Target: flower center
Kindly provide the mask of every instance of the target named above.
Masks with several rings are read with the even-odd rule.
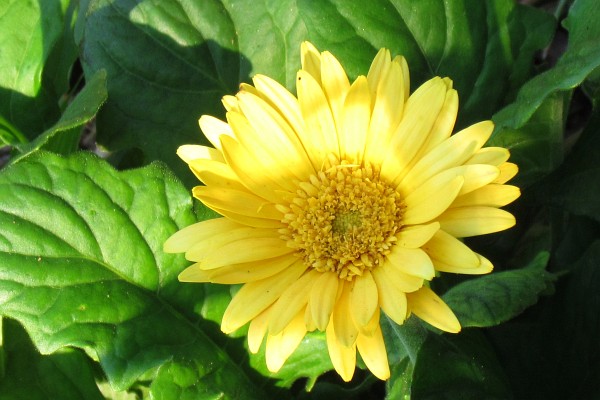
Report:
[[[340,279],[352,280],[354,276],[361,275],[365,269],[371,269],[381,264],[396,240],[395,234],[400,229],[404,206],[399,193],[392,187],[380,179],[379,173],[369,165],[362,166],[332,159],[325,170],[311,176],[309,181],[300,183],[297,195],[288,207],[281,207],[286,211],[282,221],[287,227],[281,230],[282,237],[290,247],[296,248],[306,264],[322,272],[329,271],[336,272]]]

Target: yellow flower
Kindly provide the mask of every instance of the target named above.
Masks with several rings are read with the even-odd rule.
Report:
[[[257,352],[266,335],[266,357],[268,369],[276,373],[310,330],[325,331],[332,365],[346,382],[353,377],[358,349],[367,367],[380,379],[388,379],[390,372],[380,324],[381,311],[400,325],[412,314],[446,332],[458,332],[461,326],[452,311],[427,285],[440,272],[483,275],[494,268],[488,260],[468,248],[459,238],[501,231],[516,224],[511,213],[498,209],[519,197],[519,188],[504,184],[517,173],[517,165],[507,162],[510,152],[500,147],[482,148],[494,129],[491,120],[477,123],[451,136],[458,109],[458,97],[449,78],[434,77],[409,96],[409,71],[404,57],[391,58],[389,50],[380,50],[367,73],[350,84],[342,66],[330,52],[320,52],[307,41],[301,47],[302,68],[297,75],[297,98],[273,79],[259,74],[253,78],[254,86],[242,84],[238,95],[222,98],[227,112],[227,123],[205,114],[198,123],[213,147],[184,144],[177,152],[204,185],[193,188],[194,196],[224,217],[197,223],[174,234],[164,245],[167,252],[185,252],[186,259],[196,262],[181,273],[180,281],[244,284],[231,301],[223,317],[221,329],[228,334],[250,322],[248,337],[250,351]]]

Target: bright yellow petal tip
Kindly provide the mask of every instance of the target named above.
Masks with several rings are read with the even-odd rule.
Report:
[[[296,95],[268,76],[256,75],[251,84],[243,83],[235,96],[225,96],[222,101],[227,112],[225,121],[204,114],[198,124],[212,146],[182,145],[177,153],[203,184],[193,188],[193,196],[224,217],[201,222],[175,232],[164,244],[164,252],[183,253],[193,264],[179,274],[180,281],[243,285],[231,301],[223,317],[221,329],[228,334],[249,323],[248,345],[253,354],[266,342],[266,361],[269,371],[277,373],[301,343],[307,331],[325,331],[329,355],[336,371],[345,382],[354,376],[357,350],[368,369],[381,380],[391,376],[385,342],[379,321],[382,313],[399,325],[412,315],[443,331],[457,333],[462,327],[452,311],[428,284],[442,273],[478,275],[491,272],[494,266],[485,257],[472,251],[460,238],[499,232],[516,224],[514,216],[500,208],[519,198],[520,189],[506,183],[518,173],[518,167],[509,161],[509,151],[499,147],[483,147],[494,129],[492,121],[482,121],[453,134],[460,99],[449,78],[433,77],[411,93],[407,60],[381,48],[365,75],[350,81],[340,61],[329,51],[320,52],[312,43],[301,43],[301,69],[297,72]]]

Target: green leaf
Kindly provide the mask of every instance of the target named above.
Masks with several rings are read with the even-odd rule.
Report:
[[[494,326],[509,320],[518,315],[530,306],[536,303],[540,295],[551,287],[554,277],[545,270],[549,257],[549,252],[541,251],[525,268],[514,270],[499,272],[469,280],[457,285],[444,294],[443,299],[454,312],[459,320],[462,327],[487,327]]]
[[[2,324],[2,347],[5,353],[5,358],[7,362],[5,366],[6,372],[4,376],[0,378],[0,399],[13,400],[17,399],[42,400],[51,398],[68,400],[72,399],[91,400],[104,398],[96,386],[90,361],[81,351],[72,349],[63,349],[51,355],[45,356],[39,354],[20,325],[13,320],[3,319]]]
[[[595,0],[576,0],[570,9],[568,17],[563,24],[569,32],[569,44],[567,50],[552,69],[536,76],[520,88],[516,101],[495,115],[494,120],[498,128],[498,134],[501,135],[503,127],[518,128],[524,125],[541,105],[548,96],[555,92],[571,89],[581,84],[592,71],[600,65],[600,48],[597,43],[600,38],[600,25],[598,21],[600,17],[600,11]]]
[[[488,143],[489,146],[499,146],[509,149],[511,153],[510,161],[516,163],[519,168],[519,172],[512,183],[522,187],[528,186],[544,177],[557,168],[563,162],[563,147],[564,125],[569,105],[570,93],[560,92],[553,94],[546,98],[525,125],[517,129],[506,128],[492,137]]]
[[[295,88],[296,74],[300,67],[300,43],[306,39],[306,28],[294,0],[266,0],[249,2],[245,0],[221,0],[234,25],[238,43],[238,48],[244,69],[243,74],[239,73],[238,80],[241,82],[258,73],[267,75],[276,80],[289,89]]]
[[[2,52],[0,63],[0,114],[28,137],[32,138],[52,125],[59,117],[58,99],[62,93],[56,93],[53,87],[45,84],[42,79],[45,66],[53,50],[64,34],[65,14],[69,0],[34,1],[6,0],[0,6],[0,45]]]
[[[391,367],[391,374],[390,378],[386,383],[386,399],[391,400],[398,400],[402,399],[406,400],[410,400],[411,396],[411,387],[413,372],[413,365],[409,358],[404,358],[401,362]]]
[[[283,82],[294,82],[295,70],[299,68],[299,47],[303,28],[291,0],[260,2],[207,0],[200,2],[193,0],[163,0],[158,7],[154,1],[110,0],[91,0],[85,12],[80,13],[77,30],[82,52],[82,61],[87,76],[100,69],[107,69],[109,99],[97,119],[98,141],[112,151],[131,148],[142,149],[146,161],[158,159],[165,161],[189,184],[197,182],[188,168],[176,155],[177,146],[189,143],[199,143],[203,141],[197,122],[202,113],[223,117],[225,112],[220,99],[224,94],[235,94],[241,81],[249,81],[249,75],[259,72],[266,73]]]
[[[457,335],[430,335],[421,348],[414,370],[411,391],[412,398],[419,399],[458,399],[462,400],[497,399],[506,399],[512,397],[505,377],[492,348],[483,335],[477,331],[467,331]]]
[[[554,26],[553,18],[545,13],[519,5],[509,0],[471,1],[463,0],[450,2],[439,0],[418,2],[407,0],[378,0],[369,2],[368,6],[362,3],[344,0],[327,0],[319,2],[299,0],[298,5],[308,30],[310,39],[322,50],[329,50],[340,59],[352,78],[366,73],[374,55],[382,47],[390,48],[392,54],[400,54],[406,57],[411,73],[411,86],[414,88],[425,80],[435,75],[448,76],[453,80],[461,99],[460,126],[488,118],[514,94],[514,90],[530,76],[534,52],[547,44],[551,37]]]
[[[418,351],[428,335],[428,332],[416,317],[410,318],[401,325],[397,324],[384,314],[382,314],[381,321],[381,325],[388,354],[390,364],[397,364],[406,358],[409,358],[413,364],[416,362]]]
[[[3,227],[0,243],[0,314],[18,320],[25,328],[40,351],[49,354],[68,346],[81,348],[98,359],[113,387],[118,390],[126,389],[144,374],[151,377],[150,397],[159,398],[253,398],[258,390],[232,361],[207,337],[195,312],[202,304],[202,286],[179,284],[176,276],[187,264],[182,256],[162,253],[163,242],[176,230],[195,221],[188,193],[160,163],[141,169],[118,173],[105,162],[89,154],[79,152],[67,159],[48,153],[38,152],[19,163],[10,166],[0,173],[0,223]]]
[[[290,357],[281,369],[276,373],[270,373],[266,367],[265,345],[263,344],[260,350],[256,355],[250,354],[250,360],[253,367],[264,375],[273,378],[277,380],[277,386],[285,388],[290,388],[295,381],[302,378],[307,378],[305,388],[308,392],[311,390],[319,376],[328,371],[333,369],[328,352],[325,335],[322,331],[321,332],[308,333],[298,348]]]
[[[542,307],[536,307],[535,313],[529,313],[518,322],[512,322],[495,327],[489,331],[495,347],[500,354],[514,389],[515,399],[548,399],[552,398],[593,399],[600,395],[600,343],[598,339],[600,335],[600,270],[598,266],[600,262],[600,242],[598,238],[598,224],[596,223],[596,240],[592,245],[580,251],[576,260],[560,267],[569,269],[569,273],[557,285],[556,294],[543,300]],[[574,222],[581,222],[582,218],[577,218]]]
[[[584,131],[567,159],[560,169],[546,180],[540,183],[535,189],[535,199],[542,204],[548,204],[562,208],[573,214],[587,216],[600,222],[600,199],[598,195],[600,188],[600,167],[597,162],[600,155],[600,139],[598,133],[600,126],[600,107],[596,107]]]
[[[412,317],[407,320],[401,325],[397,324],[384,314],[381,315],[381,325],[389,361],[391,375],[386,385],[388,399],[405,398],[410,398],[410,390],[413,368],[417,361],[419,351],[426,340],[430,333],[416,317]]]
[[[551,348],[546,349],[546,353],[557,352],[556,362],[549,365],[556,373],[556,378],[547,386],[554,387],[557,397],[588,398],[597,398],[600,394],[600,388],[598,384],[600,377],[600,344],[598,340],[600,336],[600,272],[598,266],[600,261],[600,241],[596,240],[572,267],[572,273],[568,279],[564,294],[557,298],[552,307],[548,312],[547,324],[543,327],[544,334],[548,334],[552,337]],[[567,369],[558,368],[559,364],[569,366]]]
[[[28,141],[23,134],[0,114],[0,145],[12,145],[21,143],[25,143]]]
[[[100,108],[107,98],[106,83],[106,71],[100,70],[93,76],[77,96],[67,108],[57,123],[29,144],[17,148],[22,152],[21,157],[16,157],[11,161],[16,162],[23,157],[35,151],[42,150],[46,150],[65,155],[67,155],[77,150],[82,129],[87,123],[93,119]]]

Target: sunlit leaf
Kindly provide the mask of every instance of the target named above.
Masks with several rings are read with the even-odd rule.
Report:
[[[38,1],[7,0],[0,3],[0,44],[1,53],[0,64],[0,114],[27,137],[32,138],[51,126],[59,118],[59,98],[64,93],[58,93],[54,84],[57,80],[44,81],[44,74],[46,66],[53,70],[51,75],[60,76],[64,83],[68,78],[68,72],[75,57],[72,51],[67,49],[68,45],[65,41],[65,22],[68,18],[67,11],[70,0]],[[66,52],[62,57],[62,65],[58,65],[50,60],[52,51],[58,51],[57,47],[64,47]]]
[[[19,321],[25,328],[40,351],[47,355],[69,346],[79,347],[96,356],[113,387],[119,391],[128,388],[143,374],[150,373],[154,380],[150,388],[151,396],[161,398],[203,397],[208,398],[251,398],[259,390],[229,358],[207,336],[195,312],[203,300],[201,287],[180,284],[175,277],[187,265],[182,257],[163,253],[162,246],[167,237],[179,228],[194,221],[188,193],[161,164],[155,164],[140,170],[117,172],[106,163],[89,154],[78,153],[68,158],[39,152],[5,169],[0,175],[0,223],[4,227],[0,239],[0,313]]]

